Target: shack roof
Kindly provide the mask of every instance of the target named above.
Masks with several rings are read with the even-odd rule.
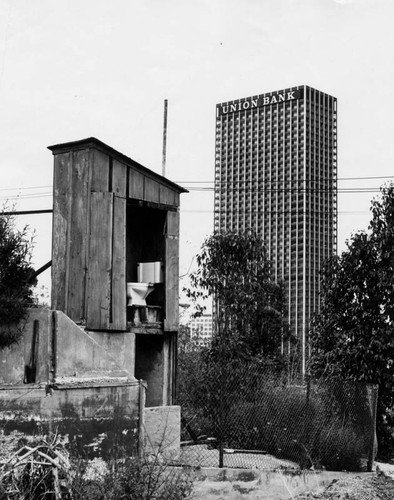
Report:
[[[50,146],[47,147],[54,155],[88,148],[95,148],[107,154],[113,158],[119,161],[149,177],[153,178],[166,185],[179,193],[187,193],[188,190],[151,170],[127,156],[111,147],[94,137],[90,137],[81,140],[68,142]]]

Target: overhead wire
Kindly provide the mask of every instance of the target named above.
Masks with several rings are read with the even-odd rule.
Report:
[[[337,181],[358,180],[368,180],[389,179],[394,179],[394,175],[391,176],[389,175],[385,176],[367,176],[345,177],[339,177],[338,176]],[[213,183],[214,181],[215,180],[201,181],[192,181],[189,180],[185,181],[177,181],[175,182],[181,184],[194,183]]]
[[[336,179],[337,181],[360,180],[394,179],[394,175],[387,175],[385,176],[366,176],[344,177],[339,177]],[[51,184],[47,185],[14,187],[0,188],[0,191],[11,190],[22,190],[35,189],[52,188]],[[214,180],[178,180],[174,183],[181,184],[206,184],[208,183],[213,184]],[[263,181],[267,183],[279,182],[283,182],[283,180],[271,179],[268,180]],[[308,181],[313,181],[313,179]],[[245,180],[241,182],[246,182]]]
[[[338,188],[336,190],[332,187],[308,187],[298,186],[300,187],[278,188],[271,188],[263,187],[257,188],[231,187],[233,188],[221,187],[218,191],[224,190],[232,192],[248,193],[267,192],[285,193],[286,192],[292,193],[301,192],[301,193],[308,192],[313,192],[317,193],[326,192],[333,192],[334,190],[339,194],[347,194],[380,193],[380,187],[360,187]],[[46,192],[42,192],[21,194],[7,195],[0,196],[0,200],[34,199],[52,196],[52,191],[48,191]],[[215,192],[215,187],[201,187],[187,186],[183,186],[192,192]]]
[[[260,180],[261,187],[256,188],[247,186],[243,187],[244,184],[250,184],[251,180],[235,180],[220,181],[220,187],[226,191],[237,192],[247,194],[262,192],[272,193],[279,192],[300,193],[317,192],[315,193],[324,192],[332,193],[334,188],[332,186],[326,187],[305,187],[305,184],[318,183],[315,179],[288,181],[290,180],[276,179]],[[51,197],[54,194],[46,189],[52,189],[52,185],[36,185],[38,186],[14,187],[10,187],[0,188],[0,200],[7,200],[11,201],[24,200],[28,200]],[[177,181],[178,184],[183,184],[189,191],[196,192],[215,192],[215,188],[214,181],[204,181],[191,180],[187,181]],[[368,194],[380,192],[380,187],[374,186],[337,187],[336,192],[338,195],[349,194]],[[357,176],[355,177],[346,177],[338,178],[336,182],[349,181],[378,180],[389,180],[394,179],[394,176]],[[210,210],[205,210],[195,209],[191,210],[181,209],[180,211],[186,213],[213,213],[214,209]],[[369,213],[364,211],[337,211],[338,215]],[[269,212],[272,213],[301,213],[297,211],[288,211],[286,212]],[[290,181],[294,184],[290,187],[283,187],[283,183],[288,185]],[[244,211],[241,213],[253,213],[258,211]],[[228,184],[235,184],[235,186],[228,188]],[[279,183],[281,187],[271,187]],[[19,192],[16,194],[11,194],[13,190]],[[239,213],[238,209],[233,211],[233,213]],[[45,191],[35,191],[35,190],[45,189]],[[297,186],[295,184],[303,184]]]

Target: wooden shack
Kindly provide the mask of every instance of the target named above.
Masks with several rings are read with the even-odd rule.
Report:
[[[178,322],[179,240],[179,195],[186,190],[143,166],[95,138],[50,146],[54,159],[53,242],[52,257],[52,309],[64,312],[69,318],[92,335],[124,334],[134,336],[134,377],[148,382],[147,406],[171,404],[172,398]],[[127,283],[137,281],[137,265],[141,262],[162,262],[164,278],[162,284],[158,284],[149,300],[160,313],[153,321],[136,322],[127,301]]]

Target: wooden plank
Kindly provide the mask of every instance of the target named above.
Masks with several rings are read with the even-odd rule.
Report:
[[[87,328],[93,330],[107,330],[109,326],[111,289],[111,279],[112,247],[113,193],[98,193],[91,193],[90,212],[90,228],[88,269],[87,292]]]
[[[108,155],[96,149],[91,149],[90,152],[91,183],[91,192],[107,192],[109,189],[109,171],[110,159]]]
[[[110,325],[110,329],[117,330],[127,330],[126,305],[126,199],[114,196],[113,217],[112,263],[112,321]]]
[[[145,177],[141,173],[134,170],[131,167],[129,170],[129,190],[128,197],[140,200],[144,200],[144,181]]]
[[[52,249],[52,266],[51,271],[52,281],[51,304],[52,309],[59,310],[65,312],[67,306],[68,284],[69,231],[70,207],[72,190],[71,181],[71,153],[55,154],[54,161],[54,187],[53,210]]]
[[[85,309],[86,267],[87,252],[89,207],[89,150],[81,150],[73,152],[72,175],[72,186],[71,213],[70,238],[68,290],[68,298],[66,314],[75,322],[81,322],[86,318]]]
[[[166,223],[166,232],[169,236],[170,235],[178,237],[179,235],[179,212],[177,211],[172,211],[167,214]]]
[[[124,197],[126,196],[127,172],[127,166],[123,164],[116,160],[113,160],[112,173],[112,189],[113,193],[117,196]]]
[[[168,211],[167,214],[167,229],[165,237],[165,310],[164,331],[178,331],[179,309],[179,212]]]
[[[159,199],[160,203],[168,205],[175,205],[175,193],[173,190],[166,186],[162,185],[160,185],[159,192]]]
[[[144,200],[148,202],[154,202],[159,203],[160,199],[159,193],[160,189],[160,184],[156,181],[155,180],[148,177],[145,177],[145,179]]]

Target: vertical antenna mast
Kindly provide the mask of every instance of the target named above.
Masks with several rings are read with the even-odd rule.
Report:
[[[166,170],[166,153],[167,133],[167,119],[168,101],[166,98],[164,101],[164,112],[163,133],[163,140],[162,161],[162,174],[165,178]]]

